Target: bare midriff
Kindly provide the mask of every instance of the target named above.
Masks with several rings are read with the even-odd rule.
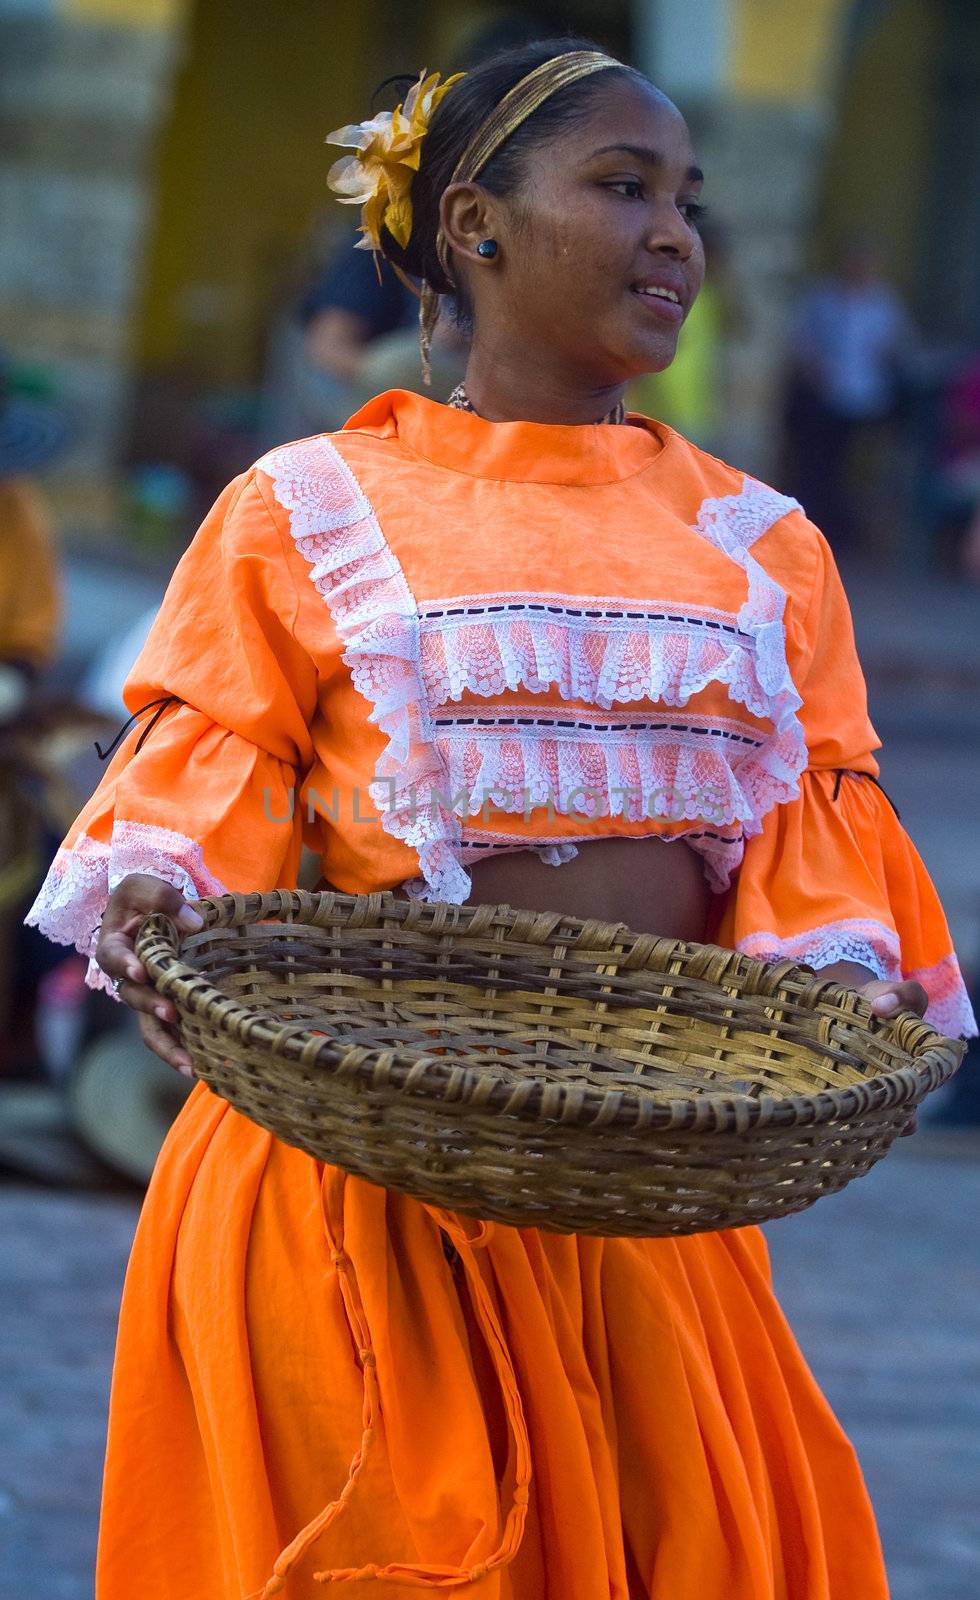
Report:
[[[633,930],[676,939],[701,941],[704,937],[711,895],[699,855],[682,840],[605,838],[580,843],[576,857],[558,867],[550,866],[529,850],[498,856],[470,865],[472,891],[468,904],[504,904],[523,909],[564,912],[575,916],[625,923]]]

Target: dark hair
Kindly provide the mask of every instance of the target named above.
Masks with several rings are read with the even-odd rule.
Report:
[[[453,294],[464,319],[468,313],[462,286],[448,283],[436,250],[440,203],[461,154],[504,96],[532,71],[554,57],[572,51],[600,49],[589,40],[570,38],[537,41],[496,54],[468,72],[438,106],[421,148],[420,166],[412,182],[413,228],[407,248],[401,249],[385,229],[382,233],[383,255],[411,276],[424,281],[440,294]],[[523,179],[529,153],[555,136],[577,118],[586,103],[612,75],[636,75],[633,69],[625,65],[589,75],[555,92],[515,130],[480,173],[477,182],[493,194],[503,196],[513,191]]]

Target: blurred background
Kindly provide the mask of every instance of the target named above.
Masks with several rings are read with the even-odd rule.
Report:
[[[142,1188],[185,1086],[145,1052],[121,1008],[83,988],[83,961],[20,926],[56,845],[102,770],[94,741],[109,742],[125,715],[119,693],[173,568],[205,509],[228,480],[275,442],[335,427],[379,388],[421,386],[412,296],[351,247],[353,215],[328,197],[326,133],[402,97],[376,88],[392,74],[456,70],[509,43],[565,32],[584,33],[645,70],[685,111],[706,176],[708,278],[670,371],[636,384],[631,403],[798,498],[831,539],[850,593],[887,788],[940,887],[975,1000],[980,969],[980,14],[976,0],[580,0],[510,6],[475,0],[286,0],[274,9],[245,0],[0,0],[0,1233],[0,1600],[81,1600],[89,1595],[106,1393],[118,1290]],[[977,1327],[980,1109],[975,1063],[930,1109],[919,1136],[847,1193],[768,1230],[786,1306],[816,1371],[861,1450],[881,1519],[896,1600],[974,1600],[980,1589],[980,1338]],[[434,352],[434,397],[444,399],[460,375],[466,350],[448,333]]]

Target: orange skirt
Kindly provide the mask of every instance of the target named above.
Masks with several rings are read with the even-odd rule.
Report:
[[[167,1140],[144,1206],[125,1286],[113,1384],[97,1586],[97,1600],[315,1599],[329,1582],[355,1582],[354,1594],[406,1600],[433,1588],[457,1588],[485,1600],[879,1600],[888,1594],[874,1522],[854,1453],[809,1372],[773,1296],[764,1239],[755,1228],[672,1241],[573,1238],[467,1222],[339,1173],[274,1140],[198,1085]]]

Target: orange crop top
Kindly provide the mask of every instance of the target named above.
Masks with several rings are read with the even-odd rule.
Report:
[[[623,427],[492,423],[406,392],[377,396],[341,430],[274,449],[224,492],[180,563],[124,695],[130,710],[173,696],[142,748],[134,728],[63,845],[30,917],[48,934],[90,951],[109,889],[130,871],[158,872],[189,896],[294,884],[303,842],[320,854],[324,878],[350,893],[405,885],[410,894],[462,903],[470,893],[469,864],[491,850],[532,849],[558,867],[583,839],[613,835],[685,838],[700,854],[718,901],[714,938],[760,956],[786,955],[821,966],[849,958],[883,977],[916,976],[930,992],[929,1020],[951,1035],[976,1029],[940,904],[919,858],[877,785],[876,746],[845,596],[828,545],[795,502],[698,450],[664,425],[635,416]]]

